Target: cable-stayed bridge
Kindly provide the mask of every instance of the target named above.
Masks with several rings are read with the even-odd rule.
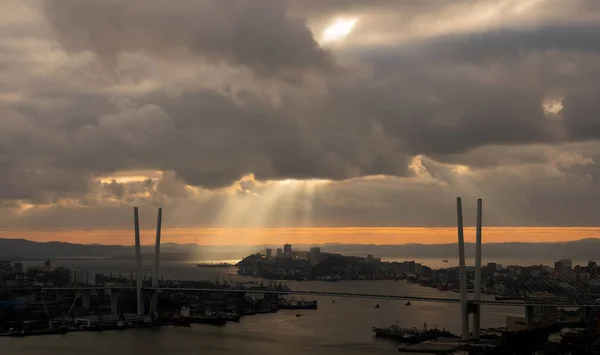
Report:
[[[459,263],[460,297],[456,298],[435,297],[412,295],[395,295],[343,292],[294,290],[281,290],[258,288],[195,288],[173,287],[160,287],[158,281],[160,257],[162,208],[158,208],[158,213],[152,282],[150,287],[144,286],[143,282],[141,262],[141,250],[139,230],[138,208],[134,206],[135,253],[136,269],[135,280],[136,286],[107,286],[69,287],[5,287],[0,290],[19,291],[25,291],[56,292],[57,296],[72,292],[81,293],[83,297],[83,302],[89,306],[89,298],[91,291],[110,290],[111,296],[111,310],[117,310],[118,299],[123,291],[136,292],[137,314],[144,314],[143,294],[150,294],[150,313],[157,313],[158,296],[160,292],[214,292],[257,294],[296,295],[389,300],[459,304],[463,340],[469,340],[470,329],[469,324],[469,314],[473,313],[473,338],[478,340],[480,336],[481,306],[495,306],[526,307],[529,311],[535,307],[583,307],[587,310],[591,307],[600,307],[597,303],[572,303],[555,300],[543,302],[538,299],[510,300],[482,300],[481,288],[482,271],[481,267],[482,251],[482,199],[477,200],[476,256],[475,261],[475,274],[473,299],[469,299],[467,293],[467,280],[465,258],[462,207],[461,198],[457,198],[457,222]]]
[[[360,293],[340,292],[318,291],[296,290],[275,290],[232,288],[196,288],[174,287],[144,287],[141,291],[155,292],[153,291],[184,292],[199,292],[261,294],[294,295],[332,297],[387,300],[443,303],[448,303],[461,304],[461,298],[430,297],[411,295],[393,295]],[[529,302],[526,300],[519,301],[507,300],[469,300],[467,303],[477,305],[521,307],[527,306],[546,307],[600,307],[600,304],[582,304],[563,302],[549,303]],[[100,286],[90,286],[88,287],[20,287],[0,288],[0,290],[13,291],[56,292],[86,292],[107,290],[122,291],[133,291],[137,288],[133,286],[112,286],[108,287]]]

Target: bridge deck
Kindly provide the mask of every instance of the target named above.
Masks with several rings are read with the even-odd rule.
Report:
[[[338,292],[312,291],[289,290],[288,291],[250,289],[239,289],[235,288],[227,289],[195,288],[153,287],[145,287],[144,290],[149,291],[155,290],[164,291],[195,292],[218,292],[251,293],[280,294],[285,295],[307,295],[331,297],[360,298],[406,301],[433,302],[438,303],[460,303],[460,299],[456,298],[427,297],[423,296],[403,295],[390,295]],[[552,307],[600,307],[598,304],[585,304],[555,303],[551,304],[529,303],[526,301],[483,300],[479,301],[469,300],[470,304],[505,306],[517,307],[529,306]],[[30,287],[0,288],[0,290],[17,291],[45,291],[50,292],[55,291],[77,292],[99,290],[135,290],[136,288],[132,286],[111,287],[97,286],[92,286],[88,287],[68,287],[64,288],[56,287]]]

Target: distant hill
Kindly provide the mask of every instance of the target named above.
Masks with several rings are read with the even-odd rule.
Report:
[[[4,239],[0,238],[0,257],[9,260],[14,259],[54,257],[56,258],[69,257],[101,257],[112,256],[120,254],[133,254],[133,248],[124,246],[91,244],[87,245],[75,244],[59,242],[35,242],[23,239]]]
[[[58,242],[37,242],[21,239],[0,239],[0,257],[9,260],[20,260],[50,258],[105,258],[128,259],[134,256],[134,246],[105,245],[93,244],[86,245]],[[540,258],[557,260],[564,257],[576,260],[600,260],[600,239],[584,239],[578,241],[555,243],[492,243],[483,245],[484,259],[497,258],[528,259]],[[348,244],[320,244],[321,251],[352,256],[364,256],[370,253],[377,257],[415,259],[428,258],[457,259],[458,251],[456,244],[414,244],[392,245]],[[206,246],[193,244],[164,243],[161,247],[162,260],[219,260],[240,259],[249,254],[269,248],[281,248],[281,245]],[[155,248],[150,245],[142,246],[142,255],[146,258],[151,258]],[[476,246],[472,243],[466,243],[466,257],[474,257]],[[306,250],[315,245],[301,244],[293,244],[295,250]]]

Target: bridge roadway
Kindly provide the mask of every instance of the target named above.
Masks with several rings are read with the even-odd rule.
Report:
[[[143,290],[148,291],[156,290],[161,291],[188,292],[215,292],[248,293],[279,294],[284,295],[304,295],[334,297],[378,299],[385,300],[412,301],[442,303],[460,303],[460,299],[456,298],[429,297],[406,295],[390,295],[338,292],[312,291],[289,290],[285,291],[253,289],[230,288],[228,289],[194,288],[164,287],[144,287]],[[600,307],[600,304],[583,304],[561,303],[544,304],[536,303],[529,303],[525,301],[501,300],[483,300],[479,301],[469,300],[469,304],[491,305],[517,307],[531,306],[546,307]],[[91,286],[89,287],[20,287],[11,288],[1,287],[0,290],[15,291],[62,291],[75,292],[105,290],[127,290],[134,291],[136,288],[132,286],[104,287],[106,286]]]

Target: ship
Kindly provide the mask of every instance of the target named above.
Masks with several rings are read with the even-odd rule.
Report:
[[[445,330],[433,329],[427,329],[427,323],[425,323],[422,330],[415,328],[401,328],[396,325],[392,325],[386,328],[373,327],[372,330],[376,336],[388,338],[408,343],[418,343],[429,340],[437,339],[441,337],[448,338],[456,338],[457,336]]]
[[[414,343],[418,342],[418,331],[416,328],[410,329],[398,327],[397,325],[392,325],[386,328],[372,327],[372,331],[374,332],[377,337],[381,337],[393,339],[398,340],[403,342]]]
[[[37,336],[43,335],[60,334],[66,334],[69,330],[66,326],[60,326],[62,327],[43,329],[18,329],[10,328],[8,335],[11,337],[16,337]]]
[[[292,299],[293,300],[286,300],[282,301],[279,305],[279,309],[317,309],[318,305],[318,303],[316,300],[312,301],[308,301],[302,300],[297,301]]]
[[[227,321],[234,322],[239,322],[241,317],[242,316],[238,313],[230,312],[226,313],[225,312],[224,316]]]
[[[207,324],[221,326],[225,325],[227,321],[226,317],[214,312],[207,310],[203,312],[197,313],[198,312],[191,313],[189,307],[182,307],[181,314],[184,318],[189,319],[190,323],[201,324]]]

